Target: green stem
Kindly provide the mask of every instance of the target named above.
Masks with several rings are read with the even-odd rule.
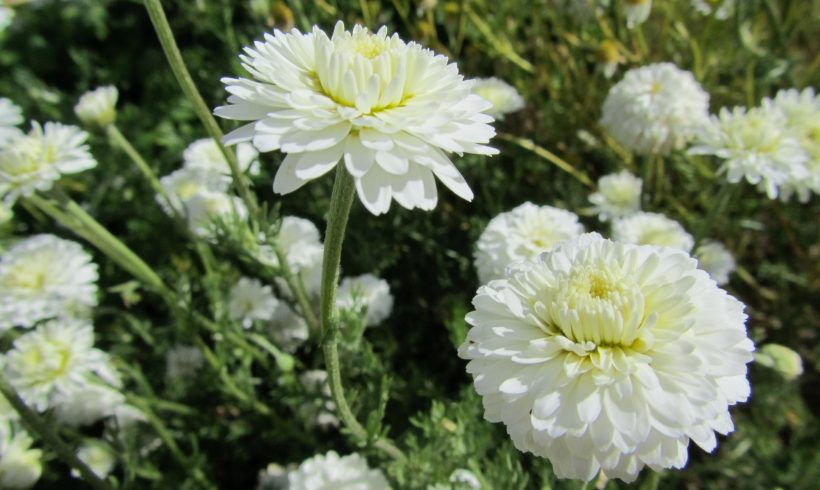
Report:
[[[255,216],[258,210],[256,201],[240,169],[234,152],[226,148],[222,141],[223,133],[197,88],[185,64],[161,4],[160,0],[144,0],[144,4],[170,66],[183,92],[192,104],[195,112],[210,136],[214,139],[229,165],[235,187],[243,200],[251,216]]]
[[[57,454],[65,463],[79,471],[84,480],[96,490],[113,490],[113,486],[105,480],[98,477],[89,466],[77,457],[75,453],[62,439],[54,429],[54,426],[48,423],[25,403],[13,387],[9,384],[4,375],[0,372],[0,392],[19,414],[23,421],[30,430],[40,436]]]
[[[170,209],[174,209],[169,196],[161,184],[160,181],[151,167],[116,126],[112,124],[106,127],[106,132],[112,143],[121,148],[137,167],[151,186],[153,191],[163,199]]]
[[[590,188],[594,188],[594,184],[588,176],[582,171],[574,167],[570,164],[556,155],[544,148],[536,144],[531,140],[502,133],[497,133],[498,138],[515,144],[522,148],[530,151],[558,167],[558,168],[571,175],[584,185]]]
[[[719,188],[705,218],[701,221],[701,225],[698,228],[695,237],[695,246],[694,251],[702,243],[716,223],[715,222],[721,215],[727,207],[732,197],[737,190],[740,184],[734,184],[729,182],[723,178],[720,183]],[[727,230],[723,230],[724,235]]]
[[[361,442],[366,443],[370,441],[367,430],[357,421],[346,400],[341,377],[338,348],[339,338],[339,323],[335,313],[335,302],[343,241],[351,207],[355,196],[355,189],[353,177],[345,170],[343,165],[338,165],[331,197],[324,247],[321,284],[320,311],[320,318],[322,326],[322,345],[330,389],[338,414],[351,434]],[[406,456],[387,439],[376,439],[372,444],[397,460],[405,462]]]

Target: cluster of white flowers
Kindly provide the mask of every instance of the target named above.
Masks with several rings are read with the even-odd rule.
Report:
[[[328,373],[323,370],[311,370],[303,372],[299,377],[299,381],[306,393],[306,401],[299,407],[298,414],[308,426],[316,426],[324,430],[334,427],[338,427],[340,422],[336,415],[336,406],[331,397],[331,392],[328,383]]]
[[[339,456],[334,450],[322,455],[317,455],[301,463],[295,470],[285,470],[277,465],[273,467],[272,475],[265,484],[285,490],[335,490],[339,489],[362,490],[389,490],[390,487],[381,470],[369,468],[366,459],[356,453],[345,456]]]
[[[114,123],[116,119],[116,104],[119,96],[117,88],[113,86],[104,86],[85,93],[80,97],[74,108],[75,113],[82,123],[91,126],[105,127]]]
[[[549,458],[558,477],[592,480],[602,469],[608,477],[633,481],[645,464],[655,469],[685,466],[690,439],[708,452],[716,447],[715,431],[724,435],[734,430],[728,407],[749,397],[750,388],[745,375],[754,347],[746,335],[744,305],[717,287],[686,253],[674,249],[612,242],[592,233],[564,242],[535,259],[508,270],[504,277],[479,288],[473,302],[475,310],[466,316],[471,328],[458,354],[466,360],[477,392],[482,396],[487,421],[504,423],[516,447]]]
[[[704,15],[710,15],[714,14],[714,17],[720,20],[727,20],[734,12],[736,0],[691,0],[692,6],[699,12]]]
[[[648,18],[650,14],[652,6],[652,0],[623,0],[623,7],[627,22],[627,27],[631,29],[640,24],[644,23]]]
[[[527,202],[509,211],[500,214],[491,220],[477,242],[474,260],[480,283],[485,283],[502,276],[506,267],[516,262],[533,258],[538,254],[549,250],[559,242],[576,237],[584,232],[584,228],[578,221],[577,215],[565,210],[549,206],[540,206]]]
[[[491,155],[498,151],[486,145],[494,134],[491,117],[481,112],[490,108],[490,103],[471,93],[472,84],[459,75],[456,65],[414,42],[406,43],[396,35],[388,36],[385,26],[375,34],[358,25],[348,32],[340,20],[330,37],[317,26],[309,33],[275,31],[246,49],[241,57],[244,67],[255,79],[223,78],[229,92],[228,105],[216,108],[215,115],[229,119],[252,121],[226,136],[229,145],[249,140],[262,152],[281,150],[286,155],[275,176],[273,187],[276,193],[287,194],[330,171],[341,159],[354,180],[359,199],[369,211],[377,215],[387,212],[393,199],[406,208],[433,209],[437,203],[436,178],[463,199],[472,200],[473,192],[446,154],[451,152]]]
[[[597,192],[591,194],[589,198],[599,219],[604,222],[628,216],[639,211],[641,206],[642,179],[638,178],[625,170],[620,172],[606,175],[599,179],[597,185]]]
[[[64,174],[77,173],[94,167],[98,164],[89,151],[86,141],[88,134],[79,128],[49,121],[42,126],[36,122],[32,122],[32,130],[27,134],[21,134],[8,141],[0,150],[0,198],[12,203],[20,196],[29,196],[37,190],[44,191],[51,189],[54,183]]]
[[[42,471],[42,451],[38,449],[31,449],[32,439],[26,432],[5,420],[0,420],[0,488],[7,489],[24,489],[31,488],[40,478]]]
[[[279,304],[279,300],[274,296],[271,286],[263,286],[259,280],[245,277],[241,277],[229,294],[229,315],[232,320],[239,321],[245,329],[250,329],[255,320],[266,321],[271,319]]]
[[[629,70],[621,81],[614,85],[609,92],[603,105],[601,125],[618,143],[642,155],[657,154],[664,155],[683,147],[694,135],[697,129],[708,120],[709,95],[704,91],[691,72],[681,70],[672,63],[657,63]]]
[[[23,122],[22,110],[10,100],[6,98],[0,98],[0,150],[10,140],[20,135],[22,132],[16,127]]]
[[[389,284],[383,279],[379,278],[372,274],[365,274],[354,277],[348,277],[343,279],[338,289],[336,303],[337,308],[352,309],[359,311],[365,311],[365,324],[369,327],[377,326],[391,315],[394,299],[390,291]]]
[[[503,80],[494,77],[482,79],[475,79],[472,92],[481,97],[492,104],[490,108],[483,111],[496,119],[502,120],[506,114],[518,111],[524,107],[525,103],[523,98],[515,88]]]
[[[0,331],[13,327],[31,327],[42,320],[60,316],[86,316],[87,312],[97,304],[97,267],[88,253],[77,243],[46,234],[32,236],[16,243],[0,256]]]
[[[645,212],[639,212],[612,222],[612,238],[617,241],[626,243],[642,245],[650,245],[675,248],[690,253],[694,245],[694,238],[684,228],[681,224],[661,214]]]

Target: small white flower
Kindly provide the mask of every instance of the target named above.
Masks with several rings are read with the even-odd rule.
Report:
[[[328,375],[326,371],[322,370],[308,370],[299,376],[299,380],[307,395],[306,400],[299,408],[298,415],[310,426],[317,426],[324,430],[339,426],[339,421],[335,414],[336,410],[336,405],[332,400],[330,388],[328,384]]]
[[[392,312],[394,298],[391,293],[389,285],[386,281],[371,274],[365,274],[360,276],[344,278],[338,289],[336,304],[337,308],[353,308],[366,310],[365,322],[368,327],[376,326],[383,322]]]
[[[85,387],[66,393],[60,393],[54,397],[53,403],[55,416],[59,423],[71,426],[82,426],[94,423],[104,418],[115,415],[118,409],[125,404],[125,396],[118,391],[109,387],[90,382]]]
[[[103,440],[97,440],[83,443],[77,451],[76,456],[92,470],[92,472],[100,478],[105,479],[112,471],[116,463],[116,459],[112,450]],[[79,471],[73,468],[71,474],[76,478],[81,478]]]
[[[15,201],[17,197],[30,195],[36,190],[44,191],[49,190],[61,175],[76,173],[95,167],[97,163],[89,151],[88,145],[84,143],[89,136],[86,132],[74,126],[68,126],[58,123],[48,122],[43,126],[33,121],[30,133],[12,139],[0,151],[0,196],[11,202]]]
[[[625,75],[623,79],[611,88],[603,105],[601,125],[618,143],[642,155],[655,154],[664,155],[682,147],[692,138],[695,132],[708,118],[709,95],[704,91],[691,72],[681,70],[671,63],[658,63],[630,70]]]
[[[493,77],[489,78],[473,79],[474,84],[472,90],[473,93],[481,97],[492,104],[492,107],[483,111],[487,114],[497,119],[502,120],[506,114],[518,111],[523,108],[525,104],[524,100],[515,87],[500,79]]]
[[[718,116],[713,116],[698,134],[696,143],[689,151],[693,154],[703,154],[714,155],[725,160],[719,172],[725,172],[727,180],[731,183],[738,183],[743,179],[765,191],[770,199],[777,198],[781,188],[789,183],[809,179],[809,173],[806,166],[808,158],[798,139],[787,127],[787,119],[780,111],[763,108],[755,108],[748,110],[742,107],[736,107],[731,110],[722,108]]]
[[[294,353],[309,337],[309,330],[307,324],[303,318],[299,315],[284,301],[280,301],[277,306],[269,323],[267,330],[275,345],[286,353]]]
[[[38,449],[31,449],[32,439],[24,432],[18,429],[14,435],[10,429],[0,436],[0,488],[7,489],[24,489],[31,488],[40,478],[42,471],[42,451]]]
[[[720,20],[727,20],[734,12],[736,0],[691,0],[692,6],[699,12],[704,15],[710,15],[714,13],[714,17]]]
[[[202,367],[204,363],[203,353],[196,346],[178,345],[174,345],[166,354],[166,370],[165,375],[168,380],[184,380],[189,379],[197,373]]]
[[[189,229],[196,235],[202,237],[210,237],[214,231],[215,223],[221,220],[229,221],[233,219],[241,221],[247,218],[247,209],[240,198],[226,193],[210,192],[199,192],[185,202],[188,225]]]
[[[478,240],[474,256],[479,282],[483,284],[502,276],[506,267],[514,262],[529,259],[552,248],[559,242],[576,237],[585,231],[576,214],[565,210],[549,206],[539,206],[527,201],[510,211],[499,214],[490,221]]]
[[[631,29],[640,24],[644,23],[648,18],[650,14],[652,6],[652,0],[623,0],[623,6],[627,21],[627,27]]]
[[[194,141],[186,148],[183,154],[183,158],[185,167],[205,167],[214,169],[219,171],[226,175],[230,175],[230,169],[227,161],[215,141],[211,138],[205,138]],[[259,168],[258,153],[251,143],[241,143],[236,146],[236,154],[239,165],[239,171],[246,172],[255,175],[259,173]]]
[[[642,188],[642,179],[638,178],[625,170],[618,173],[609,174],[600,178],[598,182],[598,190],[589,197],[590,202],[594,205],[594,209],[600,220],[605,222],[614,219],[621,218],[640,211],[640,204]]]
[[[161,185],[168,196],[173,209],[169,209],[166,202],[160,196],[156,196],[158,201],[168,215],[176,212],[185,215],[186,211],[186,203],[198,194],[207,193],[226,193],[230,185],[230,179],[220,172],[208,167],[183,167],[160,179]]]
[[[324,455],[317,455],[301,463],[297,469],[289,473],[288,478],[289,485],[288,490],[337,490],[341,489],[370,490],[389,490],[390,486],[380,470],[369,468],[365,459],[356,453],[341,457],[333,450]]]
[[[67,318],[45,322],[32,331],[18,338],[13,345],[13,349],[5,354],[6,360],[5,365],[9,382],[13,385],[24,400],[41,412],[53,406],[61,396],[68,396],[87,387],[94,375],[104,375],[109,371],[109,359],[107,354],[93,347],[94,335],[92,326],[84,321]]]
[[[231,319],[240,322],[244,328],[249,329],[255,320],[267,321],[271,319],[279,303],[278,299],[274,296],[271,286],[265,286],[258,280],[242,276],[231,290],[229,296],[229,314]]]
[[[447,153],[495,155],[498,151],[486,145],[494,134],[491,117],[483,113],[491,104],[471,92],[471,84],[462,78],[455,64],[414,42],[406,43],[383,27],[375,34],[358,25],[348,32],[339,20],[330,38],[317,26],[309,33],[275,31],[245,50],[240,58],[253,79],[223,78],[229,92],[228,105],[217,108],[214,113],[221,117],[252,122],[225,136],[228,144],[249,141],[261,152],[280,150],[287,155],[278,169],[273,185],[275,193],[287,194],[330,171],[341,160],[354,179],[359,198],[369,211],[377,215],[387,212],[393,199],[405,208],[431,210],[437,205],[436,178],[461,198],[471,201],[473,193]]]
[[[79,244],[50,235],[35,235],[17,243],[0,255],[0,331],[16,326],[31,327],[38,321],[58,316],[82,316],[97,304],[97,267],[90,256]]]
[[[557,477],[591,480],[603,469],[607,477],[633,481],[645,465],[656,469],[685,466],[690,439],[708,452],[717,447],[715,432],[726,435],[734,429],[728,407],[748,398],[751,389],[745,375],[754,347],[746,332],[743,305],[716,285],[688,254],[673,249],[611,242],[594,233],[561,244],[479,289],[466,320],[472,327],[459,351],[483,401],[485,420],[504,423],[517,449],[549,458]]]
[[[761,347],[755,354],[755,361],[760,364],[766,366],[775,370],[787,380],[793,380],[800,376],[803,372],[803,365],[802,360],[799,354],[793,350],[783,345],[769,343]]]
[[[698,261],[699,267],[709,273],[719,286],[725,284],[729,281],[729,275],[736,269],[736,264],[732,255],[722,243],[714,241],[706,241],[695,250],[694,256]]]
[[[473,472],[465,469],[457,469],[450,475],[449,480],[455,490],[479,490],[481,486],[479,479]]]
[[[22,110],[10,100],[6,98],[0,98],[0,150],[10,140],[22,134],[22,132],[16,127],[23,122]],[[0,9],[5,8],[0,6]]]
[[[106,127],[115,122],[117,114],[116,110],[116,106],[118,98],[118,91],[116,87],[112,86],[103,86],[91,91],[84,93],[80,98],[74,108],[75,113],[82,123],[91,126]]]
[[[612,236],[613,240],[625,243],[675,248],[690,253],[694,245],[694,238],[677,222],[661,214],[655,213],[640,212],[617,220],[612,223]]]
[[[285,468],[275,463],[269,463],[264,469],[259,472],[256,490],[288,490],[288,470]]]
[[[321,267],[323,255],[323,249],[318,228],[310,221],[305,219],[291,216],[286,216],[282,219],[279,231],[274,240],[283,254],[291,273],[298,275],[309,296],[318,296],[321,284]],[[279,267],[279,260],[272,247],[268,245],[261,245],[257,257],[261,262],[272,267]],[[294,297],[283,278],[276,278],[279,289],[285,297],[290,298]]]
[[[808,201],[811,191],[820,195],[820,96],[816,95],[813,88],[807,88],[802,91],[791,89],[779,91],[773,99],[764,98],[762,105],[767,110],[780,112],[786,119],[786,126],[793,136],[797,138],[807,156],[806,169],[808,176],[804,178],[802,171],[792,172],[780,189],[785,199],[795,192],[802,203]]]

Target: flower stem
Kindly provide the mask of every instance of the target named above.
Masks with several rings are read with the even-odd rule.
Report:
[[[324,247],[321,284],[320,311],[320,319],[322,326],[322,345],[331,393],[339,415],[349,432],[361,442],[366,443],[370,441],[367,430],[357,421],[346,400],[341,377],[338,348],[339,338],[339,323],[335,313],[335,301],[343,241],[351,207],[355,196],[354,178],[345,170],[343,165],[338,164],[331,198]],[[373,441],[373,446],[382,450],[396,460],[405,461],[407,457],[389,440],[382,438]]]
[[[106,127],[106,132],[111,142],[115,145],[122,149],[137,167],[151,186],[153,191],[162,198],[169,209],[174,209],[170,197],[162,186],[160,181],[151,167],[116,126],[112,124]]]
[[[77,470],[88,484],[96,490],[111,490],[115,488],[107,481],[98,477],[88,465],[78,458],[73,450],[62,439],[54,429],[53,425],[48,423],[25,403],[13,387],[9,384],[4,375],[0,372],[0,392],[19,414],[23,421],[30,430],[40,436],[57,454],[64,462]]]
[[[170,66],[183,92],[192,104],[195,112],[209,134],[215,141],[220,151],[224,156],[229,165],[235,187],[246,206],[251,216],[255,216],[258,210],[256,201],[240,169],[234,152],[225,147],[222,141],[223,133],[197,88],[185,64],[161,4],[160,0],[144,0],[144,4]]]
[[[542,147],[535,144],[532,140],[502,133],[497,134],[498,138],[515,144],[522,148],[532,152],[538,156],[548,161],[574,177],[584,185],[590,188],[595,187],[590,178],[582,171],[576,168],[553,153]]]

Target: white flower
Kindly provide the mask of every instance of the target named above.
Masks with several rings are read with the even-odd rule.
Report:
[[[598,190],[589,197],[590,202],[594,205],[594,211],[598,214],[598,218],[604,222],[630,215],[639,211],[642,188],[642,179],[638,178],[625,170],[618,173],[609,174],[602,177],[598,180]]]
[[[359,309],[363,308],[366,310],[365,323],[370,327],[378,325],[384,321],[392,312],[394,298],[391,293],[389,285],[386,281],[371,274],[365,274],[360,276],[344,278],[338,289],[336,303],[337,308],[352,308]]]
[[[204,360],[202,352],[196,346],[174,345],[166,354],[166,370],[165,375],[168,380],[182,380],[189,379],[197,373],[204,364]]]
[[[523,108],[525,104],[524,100],[515,87],[500,79],[493,77],[473,80],[474,84],[472,90],[473,93],[481,97],[492,104],[490,108],[483,111],[496,119],[504,119],[505,115],[519,110]]]
[[[455,490],[479,490],[481,486],[479,479],[473,472],[465,469],[457,469],[450,475],[449,480]]]
[[[803,372],[803,365],[802,360],[799,354],[793,350],[785,346],[770,343],[763,346],[755,354],[755,361],[760,364],[766,366],[775,370],[787,380],[793,380],[800,376]]]
[[[591,480],[602,469],[607,477],[633,481],[645,464],[655,469],[685,466],[690,439],[708,452],[716,447],[715,432],[726,435],[734,429],[728,407],[747,398],[751,390],[745,375],[754,345],[747,337],[742,304],[717,286],[689,255],[674,249],[616,243],[592,233],[563,243],[478,290],[466,320],[472,327],[459,351],[483,400],[485,420],[504,423],[517,449],[549,458],[558,477]]]
[[[385,26],[374,34],[358,25],[348,32],[340,20],[330,38],[316,26],[308,35],[295,30],[289,33],[275,32],[247,48],[241,58],[245,67],[255,80],[225,78],[229,105],[216,108],[215,115],[230,119],[254,121],[227,135],[226,142],[230,144],[251,140],[258,150],[264,152],[279,150],[287,154],[276,175],[273,186],[275,193],[287,194],[330,171],[341,160],[354,179],[359,198],[368,210],[377,215],[387,212],[393,199],[406,208],[433,209],[437,202],[436,178],[460,197],[471,201],[473,193],[446,153],[493,155],[498,151],[485,145],[494,134],[491,116],[481,113],[491,105],[471,92],[471,84],[462,78],[455,64],[414,42],[406,43],[396,35],[388,36]]]
[[[811,191],[820,195],[820,96],[816,95],[813,88],[807,88],[802,91],[792,89],[779,91],[773,99],[764,98],[762,105],[766,110],[779,111],[786,119],[786,128],[800,143],[807,157],[806,166],[807,178],[802,171],[792,172],[780,189],[786,198],[795,192],[803,203],[809,200]]]
[[[13,9],[0,4],[0,34],[2,34],[11,24],[15,15],[15,13]]]
[[[215,141],[211,138],[205,138],[194,141],[186,148],[183,154],[183,158],[185,167],[205,167],[214,169],[219,171],[226,175],[230,175],[230,169],[227,161]],[[259,168],[258,153],[251,143],[241,143],[236,146],[236,154],[239,165],[239,170],[245,172],[255,175],[259,173]]]
[[[288,490],[288,470],[285,468],[275,463],[270,463],[264,469],[259,472],[256,490]]]
[[[82,123],[92,126],[106,127],[115,122],[117,114],[116,111],[116,106],[118,98],[118,91],[116,87],[112,86],[103,86],[91,91],[84,93],[80,98],[74,108],[75,113]]]
[[[713,13],[716,19],[723,20],[728,19],[734,12],[735,4],[735,0],[691,0],[692,6],[699,12],[704,15],[709,15]]]
[[[644,245],[651,245],[678,249],[689,253],[694,245],[694,238],[677,222],[661,214],[655,213],[640,212],[617,220],[612,223],[612,238],[616,241],[633,244]]]
[[[212,235],[215,223],[220,220],[229,221],[235,219],[240,221],[246,219],[248,213],[243,201],[238,197],[226,193],[216,192],[199,192],[185,202],[188,225],[189,229],[196,235],[202,237],[208,237]]]
[[[600,122],[606,131],[620,144],[640,154],[666,154],[681,147],[691,139],[695,132],[707,119],[708,114],[709,96],[695,79],[691,72],[681,70],[671,63],[658,63],[630,70],[625,75],[623,79],[611,88],[603,105],[603,116]]]
[[[576,237],[585,231],[576,214],[565,210],[549,206],[540,206],[527,202],[510,211],[499,214],[490,221],[478,240],[474,256],[479,282],[483,284],[502,276],[506,267],[512,263],[531,258],[550,249],[558,243]]]
[[[0,331],[16,326],[30,327],[41,320],[57,316],[76,315],[81,316],[97,304],[97,267],[88,253],[77,243],[46,234],[32,236],[13,245],[0,256]]]
[[[47,122],[42,128],[38,122],[32,122],[32,128],[29,133],[12,139],[0,151],[0,196],[12,202],[18,197],[31,195],[35,190],[48,191],[61,175],[80,172],[95,167],[97,163],[91,154],[85,142],[88,136],[86,132],[74,126],[67,126],[59,123]]]
[[[96,475],[100,478],[105,479],[112,471],[116,462],[116,459],[111,448],[105,442],[101,441],[86,442],[81,445],[76,454],[78,458],[88,466],[92,471]],[[76,478],[82,477],[77,469],[72,469],[71,474]]]
[[[799,141],[788,129],[786,117],[779,111],[762,108],[755,108],[747,110],[741,106],[730,110],[722,108],[718,116],[713,116],[698,134],[696,144],[688,151],[693,154],[705,154],[714,155],[725,160],[719,172],[725,172],[727,180],[731,183],[739,183],[744,177],[749,183],[763,189],[771,200],[777,198],[781,188],[788,183],[807,179],[809,175],[806,165],[808,158]]]
[[[328,375],[326,371],[322,370],[310,370],[304,372],[299,376],[299,380],[306,393],[305,401],[299,408],[298,415],[310,426],[317,426],[322,429],[327,429],[339,426],[339,421],[335,414],[336,406],[332,400],[330,388],[327,381]]]
[[[309,337],[309,330],[307,324],[303,318],[299,315],[284,301],[280,301],[278,304],[268,325],[267,331],[277,347],[286,352],[291,353],[295,352]]]
[[[380,470],[369,468],[365,459],[356,453],[341,457],[333,450],[324,455],[317,455],[301,463],[297,469],[289,473],[288,478],[289,485],[288,490],[337,490],[341,489],[360,490],[388,490],[390,486]]]
[[[90,382],[85,386],[67,393],[60,393],[53,398],[54,412],[57,420],[62,424],[73,426],[81,426],[88,425],[107,417],[116,415],[117,411],[125,404],[125,396],[116,390],[106,386]]]
[[[41,412],[53,406],[61,396],[70,395],[87,387],[94,375],[105,375],[108,371],[109,358],[105,353],[93,347],[93,328],[89,323],[79,320],[67,319],[51,320],[40,325],[37,329],[18,338],[13,345],[13,349],[6,353],[6,371],[9,382],[13,385],[24,400]]]
[[[699,267],[707,272],[715,280],[718,285],[726,284],[729,280],[729,275],[736,269],[736,264],[732,255],[721,242],[707,240],[696,248],[694,256],[698,261]]]
[[[624,0],[623,6],[627,21],[627,27],[631,29],[638,25],[643,23],[648,19],[652,6],[652,0]]]
[[[0,98],[0,150],[10,140],[22,134],[20,130],[16,126],[23,123],[22,110],[10,100],[6,98]],[[1,10],[5,7],[0,7]],[[3,13],[0,13],[1,18]]]
[[[286,215],[282,220],[278,233],[274,239],[275,244],[281,251],[291,273],[298,275],[304,286],[307,294],[312,297],[318,295],[321,283],[321,268],[323,253],[323,249],[318,228],[310,221],[305,219]],[[261,245],[257,257],[261,262],[272,267],[279,267],[279,260],[271,245]],[[288,298],[293,297],[283,278],[277,278],[276,282],[283,295]]]
[[[615,73],[619,64],[623,62],[624,60],[620,53],[620,50],[617,42],[607,39],[600,43],[596,55],[599,70],[600,70],[607,79],[611,78]]]
[[[246,277],[241,277],[231,290],[229,296],[229,314],[231,319],[242,323],[243,328],[249,329],[255,320],[270,320],[279,303],[278,299],[274,296],[271,286],[263,286],[259,280]]]
[[[31,449],[32,439],[24,432],[19,430],[13,435],[12,431],[8,431],[0,436],[0,488],[7,489],[26,489],[32,487],[40,478],[42,471],[42,451],[38,449]]]
[[[171,214],[175,211],[184,215],[186,211],[186,203],[198,194],[207,193],[226,193],[230,185],[230,178],[212,168],[204,167],[183,167],[160,179],[161,185],[168,196],[173,209],[169,209],[166,202],[159,196],[156,198],[167,214]]]

